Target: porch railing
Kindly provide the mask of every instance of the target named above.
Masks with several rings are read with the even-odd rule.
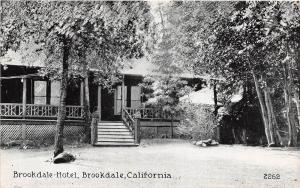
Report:
[[[124,123],[129,129],[134,136],[135,143],[138,144],[139,144],[140,140],[139,139],[139,135],[140,133],[139,128],[140,126],[139,119],[134,119],[128,112],[124,107],[122,110],[122,120]]]
[[[12,117],[16,117],[24,115],[23,114],[23,108],[22,104],[3,103],[1,103],[0,106],[0,116]]]
[[[0,103],[0,116],[5,117],[22,117],[43,118],[57,118],[58,112],[58,106],[52,105],[29,104],[25,104],[25,111],[23,111],[23,106],[22,104],[14,103]],[[83,118],[83,114],[84,114],[83,110],[83,106],[73,106],[67,105],[66,108],[66,117],[70,119],[78,119]],[[25,115],[22,114],[25,112]]]
[[[167,112],[162,110],[163,109],[153,108],[126,108],[126,110],[129,114],[130,116],[134,118],[137,117],[143,119],[157,119],[172,120],[170,119],[176,120],[180,120],[181,118],[181,113],[177,112],[172,114],[171,112]]]

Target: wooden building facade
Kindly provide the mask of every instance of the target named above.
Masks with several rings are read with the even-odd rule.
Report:
[[[105,89],[93,82],[93,74],[91,71],[89,79],[89,90],[90,112],[97,115],[96,124],[92,124],[92,144],[97,145],[138,145],[140,138],[169,137],[174,137],[174,126],[176,129],[176,118],[158,109],[148,108],[143,107],[142,89],[139,85],[143,79],[143,75],[139,74],[129,74],[123,73],[121,82],[115,84],[111,90]],[[17,140],[54,138],[55,128],[55,123],[58,112],[60,85],[59,81],[52,81],[49,79],[38,76],[39,67],[32,67],[16,65],[7,65],[1,66],[0,77],[0,142],[3,143],[10,140]],[[82,80],[74,80],[69,82],[68,87],[66,105],[66,112],[65,135],[70,135],[78,138],[83,132],[85,126],[91,126],[86,124],[84,120],[83,103],[85,95]],[[189,80],[193,82],[199,82],[199,80]]]

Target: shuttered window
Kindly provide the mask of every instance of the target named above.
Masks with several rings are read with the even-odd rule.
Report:
[[[122,86],[117,86],[116,90],[115,88],[114,97],[114,115],[119,115],[121,114],[122,100]],[[123,92],[125,93],[125,106],[127,106],[127,92]],[[127,86],[125,86],[125,91],[127,91]]]
[[[47,82],[45,81],[34,81],[34,104],[46,104],[46,99],[47,95],[46,90],[47,92]]]
[[[131,108],[140,108],[141,106],[141,87],[137,86],[132,86],[131,89]]]
[[[60,91],[60,82],[58,81],[53,81],[52,80],[51,85],[50,104],[52,105],[59,105]]]

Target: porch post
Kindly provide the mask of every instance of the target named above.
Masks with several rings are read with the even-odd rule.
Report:
[[[26,96],[27,92],[27,78],[25,77],[21,78],[23,79],[23,89],[22,104],[22,114],[24,120],[26,116],[26,104],[27,94]],[[26,125],[24,121],[22,124],[22,139],[25,140],[26,140]]]
[[[125,83],[124,76],[123,74],[122,81],[121,96],[121,114],[123,120],[123,108],[125,108]]]
[[[98,101],[97,99],[98,103],[98,111],[97,109],[99,117],[99,121],[101,121],[101,89],[102,89],[100,85],[98,85]]]
[[[84,104],[84,84],[82,80],[80,83],[80,106],[83,106]]]
[[[22,110],[23,114],[22,112],[23,119],[25,119],[26,113],[26,104],[27,94],[26,96],[27,92],[27,78],[25,77],[21,78],[23,79],[23,89],[22,104]]]

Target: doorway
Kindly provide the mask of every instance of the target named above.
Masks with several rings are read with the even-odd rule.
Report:
[[[111,121],[116,120],[116,117],[114,115],[114,90],[104,89],[102,89],[101,92],[101,120],[107,121]]]

